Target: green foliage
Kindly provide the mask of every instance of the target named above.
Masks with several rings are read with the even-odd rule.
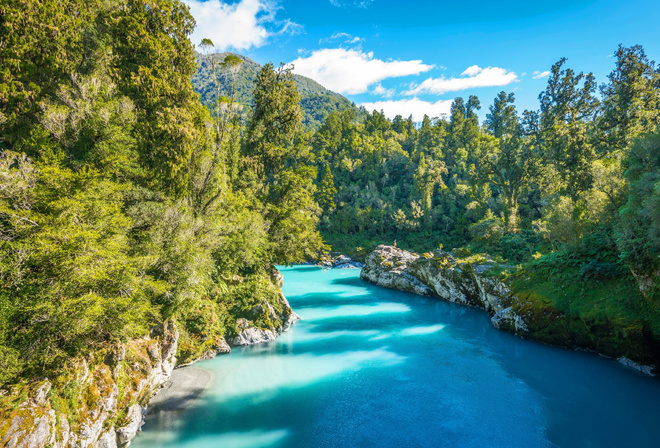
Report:
[[[570,330],[588,340],[598,327],[633,335],[660,335],[657,305],[660,237],[660,153],[658,71],[640,47],[618,48],[616,66],[597,101],[595,77],[568,69],[564,58],[554,65],[538,111],[516,112],[513,94],[499,93],[482,128],[475,113],[481,106],[477,97],[456,98],[448,119],[387,119],[382,111],[367,112],[284,67],[263,66],[234,54],[210,54],[213,43],[205,38],[197,55],[188,39],[195,22],[180,0],[15,1],[3,3],[0,24],[0,303],[0,385],[60,372],[70,359],[143,335],[164,319],[176,319],[181,325],[183,358],[192,359],[239,330],[237,320],[242,317],[263,328],[276,328],[286,312],[269,274],[272,264],[309,261],[328,249],[317,229],[338,249],[361,256],[382,241],[423,251],[432,247],[465,248],[466,262],[483,263],[478,253],[486,251],[502,262],[501,276],[511,271],[505,261],[525,264],[512,278],[517,292],[529,295],[528,312],[568,313]],[[63,382],[55,406],[70,407],[76,384]]]
[[[660,297],[660,284],[658,280],[660,271],[660,130],[639,140],[633,145],[626,162],[627,166],[626,177],[629,183],[628,199],[626,203],[620,210],[620,220],[617,227],[617,242],[621,252],[621,256],[629,266],[639,283],[640,287],[645,294],[656,299]]]
[[[188,38],[195,24],[186,6],[178,0],[123,0],[99,2],[57,2],[15,2],[2,6],[0,53],[4,63],[0,73],[0,246],[0,387],[26,377],[58,376],[73,359],[108,350],[113,346],[147,334],[166,319],[177,319],[181,327],[184,356],[196,356],[217,345],[243,308],[238,302],[262,303],[265,297],[278,312],[283,312],[278,291],[269,277],[272,264],[303,261],[325,247],[316,229],[320,212],[315,200],[316,169],[289,157],[308,153],[304,140],[292,145],[300,124],[299,96],[289,71],[268,66],[260,79],[251,126],[245,134],[232,98],[219,102],[213,117],[199,101],[189,81],[196,68],[195,54]],[[71,403],[73,382],[59,384],[53,403],[70,415],[79,403]],[[240,59],[230,54],[218,66],[219,71],[230,76],[239,72]],[[277,328],[280,316],[255,316],[257,324]],[[230,280],[245,274],[250,280],[234,295]],[[254,149],[248,156],[240,152],[242,147]]]
[[[133,134],[141,149],[139,157],[152,176],[151,183],[157,182],[158,187],[175,196],[182,191],[182,187],[187,181],[186,166],[198,141],[202,114],[200,105],[190,83],[196,64],[193,48],[188,38],[194,27],[194,21],[186,5],[179,1],[163,0],[125,0],[125,6],[110,13],[108,18],[110,31],[113,41],[113,72],[119,91],[131,99],[138,110],[138,117]]]
[[[272,246],[271,250],[273,259],[286,264],[290,264],[316,258],[324,248],[323,242],[317,230],[318,218],[320,210],[314,199],[316,170],[310,167],[300,167],[296,169],[289,168],[278,173],[275,181],[271,187],[268,207],[266,217],[270,223],[269,234]]]
[[[0,385],[10,383],[16,379],[21,372],[23,363],[20,357],[20,352],[10,347],[0,345]]]
[[[325,165],[322,178],[317,197],[318,205],[331,214],[336,207],[334,199],[337,193],[337,189],[335,188],[334,179],[331,169],[329,165]]]
[[[285,159],[287,154],[286,147],[292,140],[301,123],[302,117],[299,103],[300,96],[295,86],[290,69],[282,66],[275,70],[271,64],[266,64],[258,73],[254,94],[255,106],[250,120],[247,127],[245,141],[246,154],[250,157],[254,158],[257,164],[257,175],[270,178],[278,173],[284,166]]]
[[[200,96],[201,102],[211,110],[215,109],[218,99],[223,97],[230,98],[233,94],[237,103],[245,115],[249,115],[249,111],[254,105],[253,93],[258,73],[261,68],[259,64],[244,56],[230,53],[217,53],[206,56],[196,53],[198,68],[192,79],[194,89]],[[346,98],[336,93],[326,89],[311,79],[299,75],[293,74],[297,89],[301,96],[300,103],[303,115],[302,122],[303,131],[314,131],[319,128],[330,113],[343,110],[350,110],[362,117],[366,114],[364,110],[357,107]],[[224,60],[228,57],[237,58],[243,63],[234,76],[224,72],[216,73],[218,84],[214,86],[213,64]],[[200,46],[203,54],[205,49]]]

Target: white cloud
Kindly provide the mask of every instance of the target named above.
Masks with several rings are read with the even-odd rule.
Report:
[[[371,85],[388,78],[415,75],[432,69],[433,65],[423,64],[421,60],[401,61],[386,61],[374,58],[372,52],[366,53],[356,49],[322,49],[313,51],[311,55],[306,57],[301,57],[291,62],[294,66],[294,72],[311,78],[330,89],[343,94],[357,94],[367,92]]]
[[[533,79],[539,79],[547,77],[550,75],[550,71],[544,71],[542,72],[538,71],[534,71],[533,74]]]
[[[373,94],[378,95],[384,96],[385,98],[389,98],[393,97],[395,93],[395,89],[387,89],[383,87],[379,82],[374,88],[372,92]]]
[[[478,65],[474,65],[469,67],[460,75],[465,76],[475,76],[479,74],[482,70]]]
[[[332,36],[320,39],[319,41],[320,45],[322,43],[338,40],[343,40],[343,43],[350,44],[355,44],[364,41],[364,39],[358,36],[354,36],[348,33],[342,32],[335,32]]]
[[[514,72],[498,67],[488,67],[484,69],[474,65],[465,70],[460,77],[454,78],[429,78],[418,85],[411,85],[411,89],[405,94],[414,95],[423,92],[428,92],[438,94],[454,91],[459,91],[479,87],[503,86],[509,84],[518,80],[518,76]]]
[[[294,34],[301,31],[302,26],[289,20],[277,21],[275,15],[280,6],[273,0],[241,0],[237,3],[229,4],[219,0],[183,0],[190,8],[191,13],[196,20],[197,26],[191,38],[193,44],[198,45],[202,39],[207,38],[212,40],[217,50],[224,51],[229,49],[244,50],[264,45],[269,37],[279,34]]]
[[[454,100],[440,100],[436,102],[428,102],[415,98],[410,99],[396,100],[387,101],[371,102],[359,104],[366,108],[370,112],[374,110],[383,111],[388,118],[393,119],[396,115],[400,115],[406,118],[411,115],[414,122],[420,122],[425,114],[431,117],[442,117],[449,116],[451,111],[451,106]]]
[[[374,0],[330,0],[331,5],[338,7],[344,7],[351,6],[363,8],[367,8]]]

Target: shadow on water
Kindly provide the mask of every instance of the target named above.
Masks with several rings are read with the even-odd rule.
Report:
[[[288,272],[308,272],[321,271],[328,268],[323,268],[318,266],[312,265],[295,265],[290,267],[280,266],[275,266],[279,271],[283,273]]]
[[[660,435],[657,425],[660,384],[633,374],[614,362],[593,355],[545,346],[494,329],[485,311],[432,298],[381,288],[360,280],[356,272],[335,272],[308,265],[282,269],[291,306],[304,317],[273,343],[234,349],[233,355],[203,362],[202,366],[215,372],[216,378],[191,407],[175,415],[163,413],[147,417],[146,435],[137,437],[135,448],[170,447],[327,447],[379,446],[452,447],[582,447],[655,446]],[[159,431],[170,434],[172,439],[158,443]]]
[[[346,278],[339,278],[333,279],[330,283],[334,285],[346,286],[357,287],[361,287],[372,286],[368,281],[363,280],[359,277],[350,277]]]

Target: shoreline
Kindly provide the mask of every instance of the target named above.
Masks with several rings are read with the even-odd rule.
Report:
[[[525,339],[549,345],[593,352],[603,357],[615,360],[621,364],[651,377],[656,377],[658,367],[657,360],[641,359],[644,355],[606,345],[608,340],[598,340],[596,344],[581,340],[580,335],[571,333],[569,324],[572,317],[553,309],[539,311],[529,306],[531,302],[521,300],[504,284],[494,279],[482,277],[478,272],[485,266],[475,266],[457,261],[449,254],[441,251],[421,257],[413,253],[390,246],[380,245],[366,259],[360,278],[382,287],[427,296],[484,310],[491,316],[491,322],[494,327]]]
[[[175,369],[168,380],[164,383],[162,387],[148,402],[148,414],[155,413],[177,411],[183,410],[192,404],[197,398],[208,386],[212,379],[212,375],[210,371],[198,367],[190,366]]]

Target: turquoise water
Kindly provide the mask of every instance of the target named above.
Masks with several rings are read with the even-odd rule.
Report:
[[[580,353],[526,341],[493,328],[486,312],[437,300],[375,287],[359,279],[359,270],[324,270],[306,267],[281,268],[285,278],[284,293],[303,319],[274,343],[233,350],[231,354],[195,364],[213,373],[213,381],[191,407],[177,413],[149,414],[142,433],[133,440],[133,447],[224,447],[228,448],[275,447],[660,447],[660,382],[614,362],[589,353]]]

